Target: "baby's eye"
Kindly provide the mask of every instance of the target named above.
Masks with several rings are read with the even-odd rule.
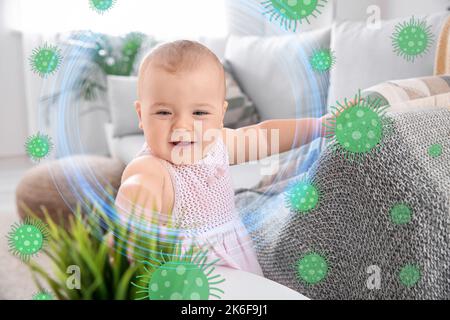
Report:
[[[208,112],[202,111],[195,111],[194,114],[197,115],[204,115],[208,114]]]
[[[162,115],[168,115],[171,113],[167,111],[159,111],[155,114]]]

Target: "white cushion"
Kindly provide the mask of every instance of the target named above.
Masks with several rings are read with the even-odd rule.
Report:
[[[230,65],[234,76],[243,90],[255,104],[262,120],[278,118],[297,118],[311,116],[320,116],[326,108],[326,99],[328,91],[328,73],[315,73],[309,65],[309,58],[315,49],[324,48],[329,48],[330,42],[330,29],[320,29],[320,30],[284,36],[268,37],[247,36],[243,37],[231,36],[228,41],[225,53],[225,58]]]
[[[111,114],[112,126],[113,124],[112,133],[114,137],[121,137],[126,135],[143,133],[139,128],[138,118],[134,104],[137,98],[137,77],[127,76],[107,76],[108,90],[108,97]]]
[[[129,135],[121,137],[115,138],[113,139],[114,147],[114,155],[118,158],[123,162],[127,164],[131,162],[137,155],[142,148],[144,144],[145,140],[144,135],[140,134],[135,135]]]
[[[332,29],[331,42],[331,49],[335,52],[336,64],[330,73],[330,85],[328,99],[328,105],[335,105],[336,101],[341,101],[345,98],[353,97],[359,89],[363,89],[388,80],[410,78],[432,75],[437,41],[441,27],[449,12],[444,12],[426,16],[416,16],[415,19],[425,19],[433,34],[434,41],[427,54],[418,58],[413,62],[409,62],[404,58],[396,54],[393,49],[391,37],[397,24],[409,21],[411,17],[407,17],[388,21],[383,21],[379,30],[370,29],[366,27],[366,22],[354,22],[348,21],[335,24]]]

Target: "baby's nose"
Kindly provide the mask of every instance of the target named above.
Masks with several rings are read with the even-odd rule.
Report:
[[[192,118],[184,117],[178,117],[175,121],[173,126],[173,130],[175,131],[178,130],[183,131],[183,130],[187,131],[191,131],[192,129],[193,123]]]

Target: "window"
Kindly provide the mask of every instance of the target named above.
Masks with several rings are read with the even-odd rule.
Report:
[[[26,32],[38,32],[47,34],[72,30],[89,29],[110,34],[122,34],[132,31],[138,31],[153,35],[159,38],[208,36],[223,36],[227,33],[224,0],[172,0],[168,1],[148,0],[118,0],[111,10],[101,15],[92,10],[89,5],[89,0],[18,0],[16,6],[14,16],[16,21],[12,21],[14,28]]]

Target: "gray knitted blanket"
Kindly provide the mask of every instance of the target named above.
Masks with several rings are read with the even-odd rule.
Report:
[[[287,181],[241,192],[236,195],[236,204],[253,239],[264,274],[268,278],[287,286],[313,299],[450,299],[450,111],[441,109],[432,111],[395,114],[389,115],[392,125],[391,134],[384,139],[378,151],[368,155],[360,161],[349,161],[327,148],[305,176],[295,176],[294,181],[308,179],[319,191],[318,205],[306,214],[294,212],[285,206]]]

